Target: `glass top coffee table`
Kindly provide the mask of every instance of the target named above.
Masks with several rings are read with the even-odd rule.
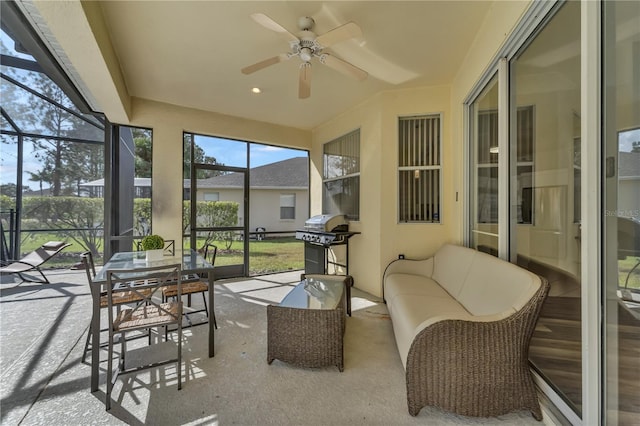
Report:
[[[275,359],[303,367],[319,367],[335,365],[343,372],[343,338],[346,320],[346,307],[345,290],[352,280],[351,276],[321,275],[312,275],[303,280],[287,294],[280,304],[267,306],[267,335],[268,353],[267,360],[270,365]]]

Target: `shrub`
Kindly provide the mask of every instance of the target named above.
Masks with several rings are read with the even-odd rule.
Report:
[[[157,235],[147,235],[142,239],[141,244],[143,250],[149,250],[164,249],[164,240],[161,236]]]

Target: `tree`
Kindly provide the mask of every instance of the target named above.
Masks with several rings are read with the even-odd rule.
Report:
[[[133,128],[132,130],[135,147],[135,177],[144,178],[152,178],[152,143],[150,131],[138,128]]]
[[[43,100],[3,80],[3,105],[6,99],[11,101],[9,114],[20,118],[21,131],[43,135],[42,137],[25,138],[25,142],[32,144],[32,155],[40,162],[40,169],[31,172],[32,181],[49,184],[51,196],[78,195],[79,186],[83,181],[99,179],[103,176],[104,164],[102,148],[99,144],[83,143],[67,141],[65,137],[101,142],[104,138],[102,129],[97,126],[69,112],[76,109],[65,93],[45,75],[37,72],[30,72],[20,76],[22,83],[51,101]],[[7,92],[9,99],[4,96]]]
[[[14,183],[6,183],[8,184],[4,184],[0,185],[0,195],[3,195],[8,197],[15,198],[17,195],[17,185]],[[23,186],[22,189],[23,191],[28,190],[28,186]]]
[[[196,163],[212,165],[224,165],[223,163],[219,163],[215,157],[207,156],[203,148],[197,145],[193,139],[194,134],[184,134],[183,149],[184,163],[190,165],[190,156],[191,148],[193,145],[194,153],[194,162]],[[199,170],[196,177],[199,179],[204,179],[223,174],[219,171],[203,170]],[[183,178],[190,179],[190,169],[185,166]]]
[[[30,181],[37,182],[39,183],[39,188],[40,194],[38,195],[42,196],[43,194],[43,182],[48,180],[49,179],[48,174],[46,171],[41,171],[38,173],[28,172],[30,176]]]

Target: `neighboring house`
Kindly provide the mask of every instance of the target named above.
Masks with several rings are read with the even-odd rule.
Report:
[[[261,228],[268,232],[294,231],[302,227],[309,214],[309,163],[307,157],[297,157],[250,169],[250,218],[249,231],[253,232]],[[238,225],[244,225],[243,193],[244,177],[240,172],[198,180],[197,201],[234,201],[240,203]],[[82,196],[102,197],[104,189],[104,178],[79,185],[83,190]],[[151,194],[151,178],[134,178],[135,198],[149,198]],[[185,179],[185,190],[189,189],[189,179]]]
[[[266,232],[284,231],[293,231],[302,227],[309,214],[309,163],[307,157],[297,157],[249,169],[250,183],[250,218],[249,229],[252,232],[262,227]],[[198,181],[197,199],[205,201],[235,201],[240,204],[238,225],[244,224],[243,204],[244,174],[240,173],[231,173]]]
[[[80,184],[81,193],[80,196],[92,197],[96,197],[100,198],[104,197],[104,178]],[[134,198],[151,198],[151,178],[134,178]]]

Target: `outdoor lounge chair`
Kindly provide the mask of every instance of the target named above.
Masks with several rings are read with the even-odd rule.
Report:
[[[18,274],[23,282],[31,282],[50,283],[40,268],[46,262],[72,244],[68,243],[55,241],[50,241],[18,260],[12,260],[2,261],[2,266],[0,269],[0,274]],[[40,273],[43,279],[42,281],[25,278],[22,274],[32,271],[36,271]]]

